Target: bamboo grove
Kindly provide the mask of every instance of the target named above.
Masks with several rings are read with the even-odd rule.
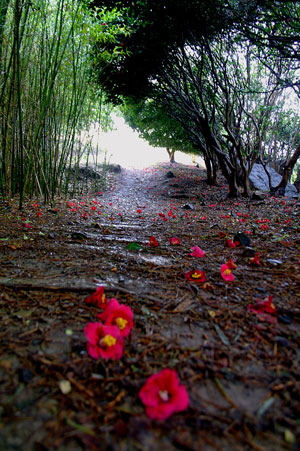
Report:
[[[103,96],[99,87],[95,87],[89,73],[89,48],[94,31],[93,22],[96,23],[82,1],[72,0],[41,0],[37,1],[23,0],[1,0],[0,15],[0,196],[7,198],[19,197],[21,207],[24,196],[42,196],[47,203],[57,194],[67,192],[70,180],[79,164],[82,153],[86,151],[78,141],[77,137],[82,129],[88,129],[92,122],[107,124],[109,106],[103,100]]]

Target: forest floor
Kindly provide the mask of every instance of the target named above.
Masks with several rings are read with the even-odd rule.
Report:
[[[52,209],[32,200],[27,202],[21,214],[14,203],[0,203],[0,350],[0,449],[5,451],[86,450],[264,450],[269,451],[298,449],[300,438],[300,306],[300,200],[267,197],[256,200],[227,200],[227,186],[221,180],[217,187],[207,186],[203,169],[175,164],[158,166],[142,170],[126,170],[114,175],[108,190],[67,200],[58,200]],[[124,356],[118,360],[93,359],[87,352],[84,330],[87,323],[97,321],[98,308],[84,301],[100,285],[104,287],[106,296],[130,307],[134,314],[134,328],[125,343]],[[189,396],[189,407],[163,421],[149,419],[138,395],[148,377],[166,368],[175,369]],[[224,281],[219,269],[231,257],[235,264],[234,281]],[[206,282],[189,281],[184,274],[197,268],[206,273]],[[206,254],[201,258],[190,256],[192,246],[199,246]],[[263,302],[273,296],[273,309],[264,311]],[[236,233],[242,245],[229,248],[227,240],[237,240]],[[151,235],[157,239],[159,246],[149,246]],[[170,237],[178,237],[181,244],[171,245]],[[257,265],[250,261],[256,253]]]

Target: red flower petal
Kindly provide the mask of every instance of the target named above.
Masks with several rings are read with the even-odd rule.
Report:
[[[88,323],[84,330],[87,340],[87,350],[90,356],[95,359],[102,358],[107,359],[111,359],[115,360],[121,358],[123,354],[124,340],[118,327],[114,326],[106,326],[100,323]]]
[[[231,257],[230,257],[226,263],[226,264],[228,267],[228,268],[232,270],[237,268],[237,266],[234,261],[233,261]]]
[[[234,281],[234,276],[231,269],[229,268],[227,264],[222,264],[221,267],[221,274],[222,278],[226,281]]]
[[[112,325],[117,326],[120,330],[122,336],[127,337],[130,333],[133,327],[133,313],[130,307],[123,304],[119,304],[118,300],[113,298],[109,302],[106,308],[102,313],[97,315],[97,317],[104,321],[104,325]]]
[[[192,270],[184,274],[185,278],[186,278],[190,281],[199,282],[205,282],[206,278],[205,274],[203,271],[199,270],[195,269],[197,270]]]
[[[259,256],[258,253],[255,253],[254,257],[250,258],[249,261],[250,265],[255,266],[260,266]]]
[[[85,301],[88,305],[89,304],[102,308],[106,308],[108,302],[106,297],[104,293],[104,287],[100,286],[99,286],[94,293],[86,298]]]
[[[157,240],[154,236],[151,236],[149,240],[148,247],[158,247],[159,245],[158,241]]]
[[[180,384],[177,374],[174,370],[169,369],[165,369],[158,373],[153,375],[148,378],[145,384],[141,389],[139,393],[139,396],[146,408],[146,414],[152,419],[164,420],[174,413],[185,410],[188,406],[189,402],[188,394],[184,386]]]
[[[276,312],[276,308],[274,304],[273,303],[273,297],[274,296],[270,295],[268,297],[263,300],[256,300],[256,304],[251,304],[246,308],[250,311],[256,313],[268,313],[275,314]]]
[[[192,249],[191,247],[192,253],[188,254],[191,256],[201,258],[205,255],[205,253],[201,248],[197,246],[193,246]]]
[[[232,240],[228,239],[225,241],[225,246],[231,248],[235,248],[236,246],[236,245]]]
[[[173,245],[177,245],[181,244],[181,242],[179,238],[177,237],[171,237],[169,240],[170,244]]]

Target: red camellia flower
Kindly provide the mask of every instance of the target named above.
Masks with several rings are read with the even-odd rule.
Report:
[[[202,258],[205,254],[205,253],[201,248],[197,246],[193,246],[191,249],[192,252],[188,255],[195,257]]]
[[[177,245],[181,244],[181,242],[179,238],[177,237],[171,237],[169,240],[170,244],[173,245]]]
[[[159,245],[158,241],[157,240],[154,236],[151,236],[149,240],[148,247],[158,247]]]
[[[102,358],[107,359],[111,359],[116,360],[121,358],[123,354],[124,343],[124,339],[121,335],[120,329],[116,326],[107,326],[97,322],[95,323],[88,323],[84,330],[85,335],[88,341],[87,346],[87,350],[90,356],[95,359]]]
[[[139,396],[146,408],[146,413],[151,419],[164,420],[166,419],[174,413],[187,409],[189,402],[188,394],[185,387],[180,384],[176,371],[171,369],[165,369],[153,375],[148,378],[145,384],[141,389],[139,393]]]
[[[270,295],[263,300],[256,299],[256,303],[254,304],[250,304],[247,309],[252,312],[257,313],[267,313],[274,314],[276,313],[276,309],[274,304],[273,303],[273,297],[274,296]]]
[[[236,244],[232,241],[233,240],[227,239],[225,243],[225,246],[231,248],[235,248],[236,246]]]
[[[234,276],[232,272],[232,271],[227,264],[222,264],[221,267],[221,274],[222,278],[226,281],[232,281],[234,280]]]
[[[228,268],[232,270],[237,268],[237,266],[234,261],[233,261],[231,257],[230,257],[226,263],[226,264],[228,267]]]
[[[199,282],[205,282],[206,278],[205,274],[203,271],[199,270],[195,269],[197,270],[192,270],[184,274],[185,278],[186,278],[190,281]]]
[[[94,293],[86,298],[85,301],[88,305],[89,304],[102,308],[106,308],[107,306],[108,301],[104,293],[104,287],[100,286],[99,286]]]
[[[259,321],[263,321],[267,322],[271,324],[277,324],[276,309],[273,303],[273,297],[274,296],[270,295],[268,297],[263,300],[259,300],[257,299],[255,304],[250,304],[247,308],[247,310],[256,314]]]
[[[133,313],[130,307],[119,303],[117,299],[112,298],[109,302],[106,308],[102,313],[97,315],[97,317],[104,321],[104,325],[113,325],[117,326],[120,330],[122,336],[127,337],[130,333],[133,326]]]
[[[249,261],[250,265],[255,266],[260,266],[259,256],[258,253],[255,253],[254,257],[250,258]]]

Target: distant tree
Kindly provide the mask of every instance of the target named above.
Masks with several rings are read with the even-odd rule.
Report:
[[[152,99],[146,99],[135,103],[131,103],[128,101],[121,109],[123,115],[126,121],[131,127],[139,132],[140,136],[144,139],[151,145],[155,147],[163,147],[167,150],[171,163],[175,162],[175,152],[179,151],[196,154],[197,150],[191,144],[187,138],[187,133],[180,123],[170,116],[168,109],[161,103],[159,103]]]

